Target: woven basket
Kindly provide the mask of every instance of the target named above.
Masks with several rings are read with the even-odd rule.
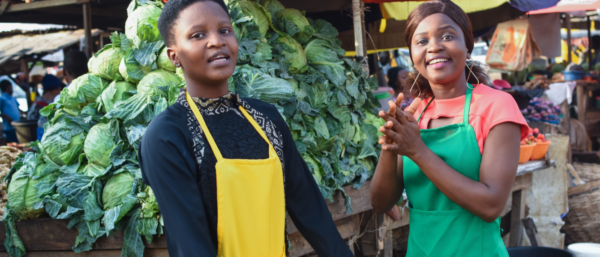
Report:
[[[600,166],[599,164],[589,163],[573,163],[573,166],[581,180],[582,180],[587,183],[593,181],[600,180]]]
[[[600,243],[600,180],[597,180],[573,187],[568,189],[569,212],[565,218],[565,224],[562,228],[562,230],[565,234],[565,243],[566,245],[577,242],[591,242]]]

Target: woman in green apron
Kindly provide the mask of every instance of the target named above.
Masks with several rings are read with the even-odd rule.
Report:
[[[395,204],[400,200],[404,188],[407,192],[410,215],[410,227],[407,256],[458,256],[463,257],[508,256],[501,234],[499,217],[507,201],[517,171],[520,139],[526,135],[528,127],[515,102],[510,95],[487,86],[489,79],[482,68],[469,59],[474,45],[470,21],[465,13],[451,1],[430,1],[420,5],[408,16],[405,34],[415,69],[410,83],[414,85],[411,94],[420,98],[404,112],[400,111],[395,103],[390,102],[390,113],[379,113],[387,122],[380,130],[385,134],[380,140],[383,148],[371,185],[371,203],[376,211],[390,213],[393,218],[399,215]],[[401,103],[401,95],[397,103]]]
[[[152,187],[159,205],[164,223],[169,256],[246,257],[281,257],[286,255],[286,211],[299,230],[320,256],[351,256],[350,250],[338,232],[319,189],[309,170],[298,152],[287,124],[274,106],[258,100],[242,98],[228,91],[228,81],[235,69],[239,45],[225,4],[222,0],[169,0],[165,5],[158,22],[160,32],[167,46],[167,54],[174,65],[183,69],[186,85],[175,102],[153,120],[146,130],[139,149],[139,158],[144,182]]]

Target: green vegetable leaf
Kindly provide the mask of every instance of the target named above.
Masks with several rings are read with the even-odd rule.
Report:
[[[324,119],[320,117],[317,117],[314,122],[316,123],[314,124],[315,130],[318,134],[326,139],[329,139],[330,137],[329,131],[326,124]]]
[[[6,209],[6,211],[3,217],[3,221],[6,231],[6,238],[4,242],[4,246],[7,252],[12,256],[16,256],[20,257],[25,255],[26,251],[24,246],[18,234],[16,227],[15,221],[18,217],[13,213],[12,213],[10,209]]]
[[[144,252],[145,246],[142,241],[141,237],[137,230],[138,225],[139,221],[139,210],[134,210],[132,214],[131,218],[125,229],[123,243],[122,253],[121,257],[142,257]]]
[[[277,103],[283,100],[288,100],[292,97],[293,89],[292,84],[283,79],[276,78],[262,72],[258,69],[247,65],[242,66],[238,66],[233,76],[234,86],[235,84],[235,90],[240,96],[257,98],[270,103]]]

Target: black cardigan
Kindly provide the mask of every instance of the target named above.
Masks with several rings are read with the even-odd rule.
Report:
[[[215,157],[185,98],[182,90],[176,103],[168,108],[154,119],[147,128],[140,147],[139,158],[144,183],[150,185],[154,191],[163,217],[170,256],[217,256],[216,226],[217,222]],[[284,174],[286,210],[298,229],[320,256],[353,256],[336,229],[322,195],[310,171],[298,152],[291,134],[285,121],[273,105],[254,99],[242,99],[232,93],[217,99],[194,99],[199,108],[216,143],[225,158],[242,159],[264,159],[268,157],[268,145],[237,108],[242,104],[263,129],[278,154],[283,166]]]

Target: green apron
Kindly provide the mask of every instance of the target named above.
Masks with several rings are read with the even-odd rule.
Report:
[[[432,256],[439,257],[452,256],[469,257],[496,256],[509,257],[501,237],[500,218],[489,224],[461,207],[445,196],[428,178],[413,161],[403,156],[403,165],[404,183],[409,201],[410,215],[410,228],[407,252],[407,256],[412,257]],[[466,93],[463,117],[463,122],[433,129],[421,129],[421,137],[425,144],[448,165],[457,171],[471,179],[478,181],[481,161],[481,155],[473,127],[468,123],[469,112],[472,95],[472,89],[468,88]],[[433,98],[424,109],[422,115],[433,100]]]

